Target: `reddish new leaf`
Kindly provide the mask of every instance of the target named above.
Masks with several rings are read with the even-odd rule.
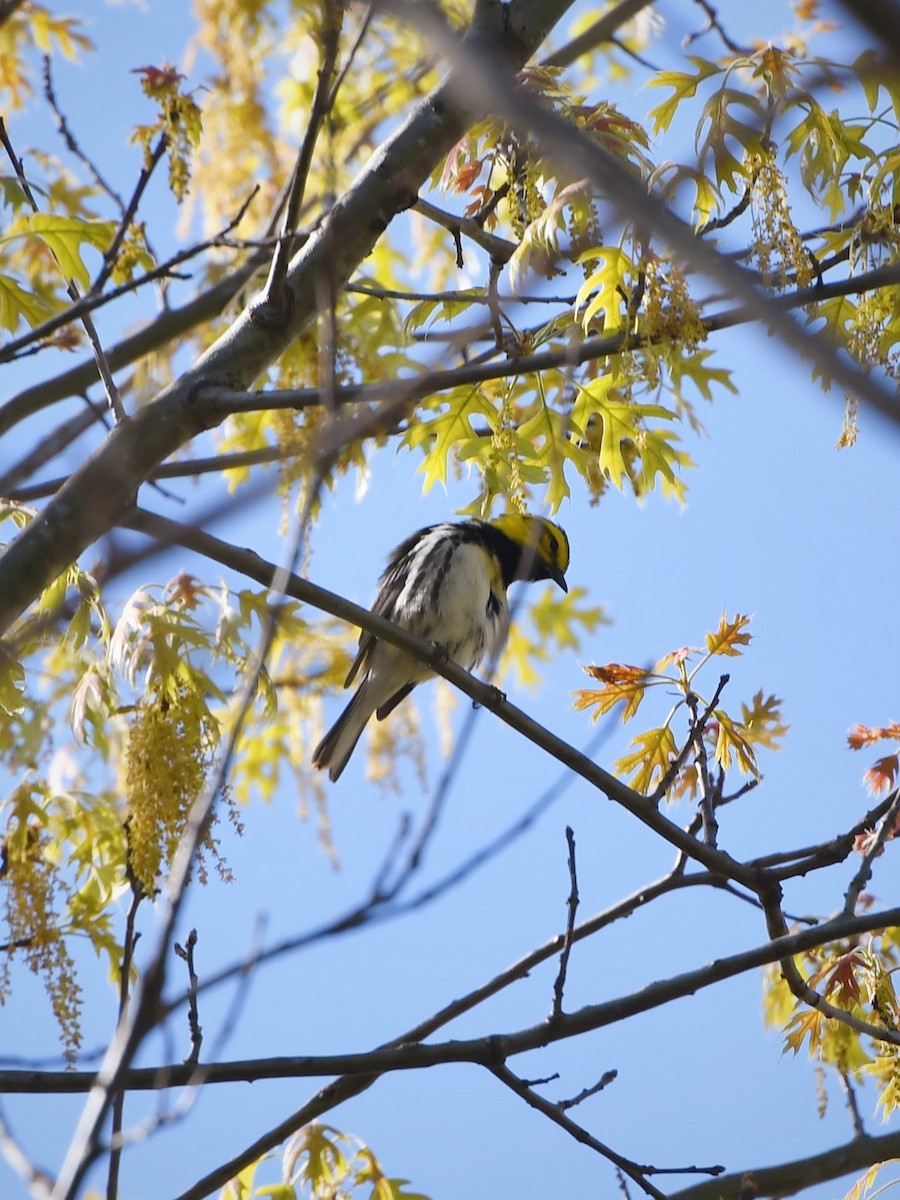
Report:
[[[898,756],[897,753],[880,758],[864,775],[864,781],[870,793],[874,795],[892,788],[898,771]]]

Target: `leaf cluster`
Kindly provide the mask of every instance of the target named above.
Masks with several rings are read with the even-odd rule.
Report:
[[[759,689],[749,703],[741,702],[740,714],[730,713],[717,702],[728,676],[723,676],[710,700],[698,688],[698,675],[717,658],[740,656],[750,640],[749,617],[738,614],[731,620],[723,613],[717,628],[706,635],[704,648],[684,646],[667,654],[651,669],[616,663],[583,668],[601,687],[575,691],[575,710],[592,710],[592,721],[622,705],[622,722],[632,721],[651,689],[660,689],[674,700],[662,724],[633,736],[632,750],[617,761],[614,768],[640,793],[653,793],[655,799],[696,798],[708,789],[707,762],[719,769],[715,794],[721,799],[725,775],[734,767],[744,778],[762,779],[756,753],[760,748],[777,749],[788,728],[782,720],[781,701]],[[677,732],[678,717],[688,726],[683,735]]]

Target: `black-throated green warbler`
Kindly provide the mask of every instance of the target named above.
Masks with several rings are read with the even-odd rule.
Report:
[[[450,658],[468,671],[499,653],[507,637],[510,619],[506,590],[513,581],[553,580],[566,592],[565,572],[569,563],[569,545],[564,531],[546,519],[520,514],[508,514],[491,521],[472,520],[428,526],[411,535],[393,551],[381,577],[373,612],[442,647]],[[432,671],[410,655],[364,631],[360,636],[359,651],[343,686],[349,687],[362,670],[362,679],[347,707],[313,753],[313,766],[328,770],[331,779],[337,781],[372,714],[382,721]]]

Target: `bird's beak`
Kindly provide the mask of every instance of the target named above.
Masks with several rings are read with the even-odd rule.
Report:
[[[566,594],[568,591],[567,583],[562,572],[559,568],[553,568],[550,572],[549,576]]]

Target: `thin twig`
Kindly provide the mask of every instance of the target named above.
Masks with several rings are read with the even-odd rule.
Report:
[[[627,21],[631,20],[651,4],[653,0],[619,0],[591,25],[567,44],[544,59],[541,65],[561,68],[571,65],[579,57],[610,41]]]
[[[739,45],[726,32],[719,19],[717,11],[708,0],[694,0],[704,12],[707,19],[705,26],[699,30],[688,34],[683,38],[682,45],[686,48],[705,34],[712,31],[717,33],[727,50],[735,55],[746,56],[753,52],[750,48]]]
[[[507,263],[517,249],[517,244],[487,231],[476,217],[461,217],[443,210],[420,197],[412,206],[414,210],[451,232],[457,240],[458,258],[461,254],[460,239],[465,237],[474,242],[494,260],[501,264]]]
[[[250,962],[246,959],[207,978],[201,988],[218,986],[253,966],[288,954],[337,935],[416,911],[461,883],[472,873],[490,861],[529,829],[535,822],[577,780],[572,772],[565,770],[516,821],[449,872],[406,901],[396,899],[405,884],[405,878],[388,884],[388,873],[395,857],[395,848],[406,834],[402,826],[376,877],[368,897],[361,905],[315,929],[283,940],[265,950],[258,951]],[[592,757],[615,728],[610,720],[604,728],[600,728],[584,749],[586,757]],[[560,938],[553,938],[528,965],[533,966],[559,951]],[[574,941],[597,931],[596,917],[576,929]],[[654,884],[639,893],[639,905],[649,903],[658,893]],[[168,1005],[171,1012],[187,998],[182,995]],[[701,877],[693,877],[686,886],[699,884]],[[608,913],[602,923],[616,918]],[[506,982],[511,982],[515,976],[514,972]],[[627,903],[631,903],[638,897],[632,897]]]
[[[700,797],[700,810],[704,840],[707,845],[717,846],[718,824],[715,815],[715,796],[710,777],[707,751],[704,733],[705,719],[701,722],[698,699],[694,691],[687,691],[686,702],[691,712],[692,722],[690,739],[693,744],[696,758],[698,785]],[[724,675],[720,681],[720,690],[727,678]]]
[[[665,1200],[665,1194],[648,1181],[644,1168],[619,1154],[606,1144],[601,1142],[570,1118],[556,1105],[529,1087],[505,1065],[501,1064],[489,1068],[496,1078],[527,1103],[563,1129],[578,1142],[589,1147],[615,1165],[637,1184],[652,1200]]]
[[[197,930],[192,928],[187,939],[184,947],[177,943],[173,947],[175,952],[187,965],[189,978],[188,995],[188,1021],[191,1043],[191,1050],[185,1061],[188,1065],[198,1064],[203,1038],[200,1021],[197,1001],[198,981],[194,965],[194,951],[198,939]]]
[[[92,349],[96,365],[105,388],[110,409],[116,421],[124,420],[126,415],[104,351],[102,347],[93,321],[88,312],[82,312],[80,319]],[[0,116],[0,139],[12,164],[24,193],[34,213],[39,213],[39,207],[26,177],[22,163],[16,154],[7,133],[5,122]],[[65,282],[66,289],[71,299],[76,303],[81,300],[81,294],[75,282],[67,278],[60,265],[60,272]]]
[[[122,214],[125,210],[125,205],[120,195],[106,179],[90,156],[82,149],[74,135],[58,103],[52,79],[52,63],[50,55],[44,54],[42,62],[42,73],[45,98],[55,118],[58,130],[69,152],[80,161],[93,178],[99,189],[113,201]]]
[[[563,1111],[580,1105],[583,1101],[605,1089],[617,1078],[618,1073],[617,1069],[611,1069],[603,1074],[597,1083],[584,1089],[574,1097],[556,1102],[557,1107]]]
[[[573,830],[567,825],[565,831],[568,849],[568,867],[570,882],[570,891],[567,903],[567,923],[560,956],[559,967],[553,990],[553,1002],[550,1020],[552,1021],[562,1016],[562,1004],[568,964],[575,926],[575,921],[579,900],[576,870],[575,841]]]
[[[851,1117],[854,1133],[857,1138],[863,1138],[867,1136],[853,1083],[847,1071],[839,1069],[838,1073],[845,1096],[846,1104]]]
[[[0,363],[13,360],[26,348],[49,337],[55,332],[83,315],[104,306],[126,294],[130,294],[147,285],[160,279],[174,276],[176,267],[209,250],[226,244],[227,234],[240,222],[259,190],[258,185],[253,188],[229,223],[219,233],[176,254],[136,279],[124,283],[101,294],[92,293],[81,298],[68,308],[30,329],[28,333],[6,343],[0,352]]]
[[[141,169],[137,182],[123,214],[118,227],[106,252],[100,269],[91,286],[90,294],[99,294],[115,268],[121,246],[131,226],[141,200],[156,167],[165,154],[168,143],[168,135],[161,134]]]
[[[321,53],[316,86],[307,126],[290,182],[280,230],[282,236],[276,244],[267,281],[252,311],[257,319],[267,322],[285,320],[287,315],[288,295],[286,288],[288,268],[293,248],[290,235],[296,230],[314,152],[321,129],[335,97],[332,85],[339,44],[344,5],[330,0],[323,7],[322,27],[320,31]]]
[[[345,62],[335,80],[328,98],[327,111],[331,112],[334,107],[338,93],[352,66],[370,25],[373,14],[373,6],[369,2],[363,15]]]
[[[875,858],[881,854],[885,844],[897,831],[898,812],[900,814],[900,787],[893,794],[890,805],[882,818],[875,836],[868,841],[861,862],[846,891],[843,910],[846,915],[850,915],[855,911],[861,892],[870,880]]]
[[[132,893],[130,906],[126,917],[119,985],[118,1022],[122,1023],[127,1012],[135,947],[140,936],[136,931],[136,921],[138,909],[145,896],[144,890],[134,876],[130,875]],[[107,1200],[117,1200],[121,1159],[121,1136],[124,1114],[125,1088],[121,1087],[114,1094],[111,1111],[111,1146],[107,1174]]]
[[[692,708],[692,721],[687,739],[676,757],[670,764],[664,776],[650,798],[653,803],[658,805],[665,796],[677,777],[694,747],[698,735],[702,737],[702,732],[719,701],[723,690],[731,677],[724,673],[720,678],[718,685],[702,716],[698,717]]]

